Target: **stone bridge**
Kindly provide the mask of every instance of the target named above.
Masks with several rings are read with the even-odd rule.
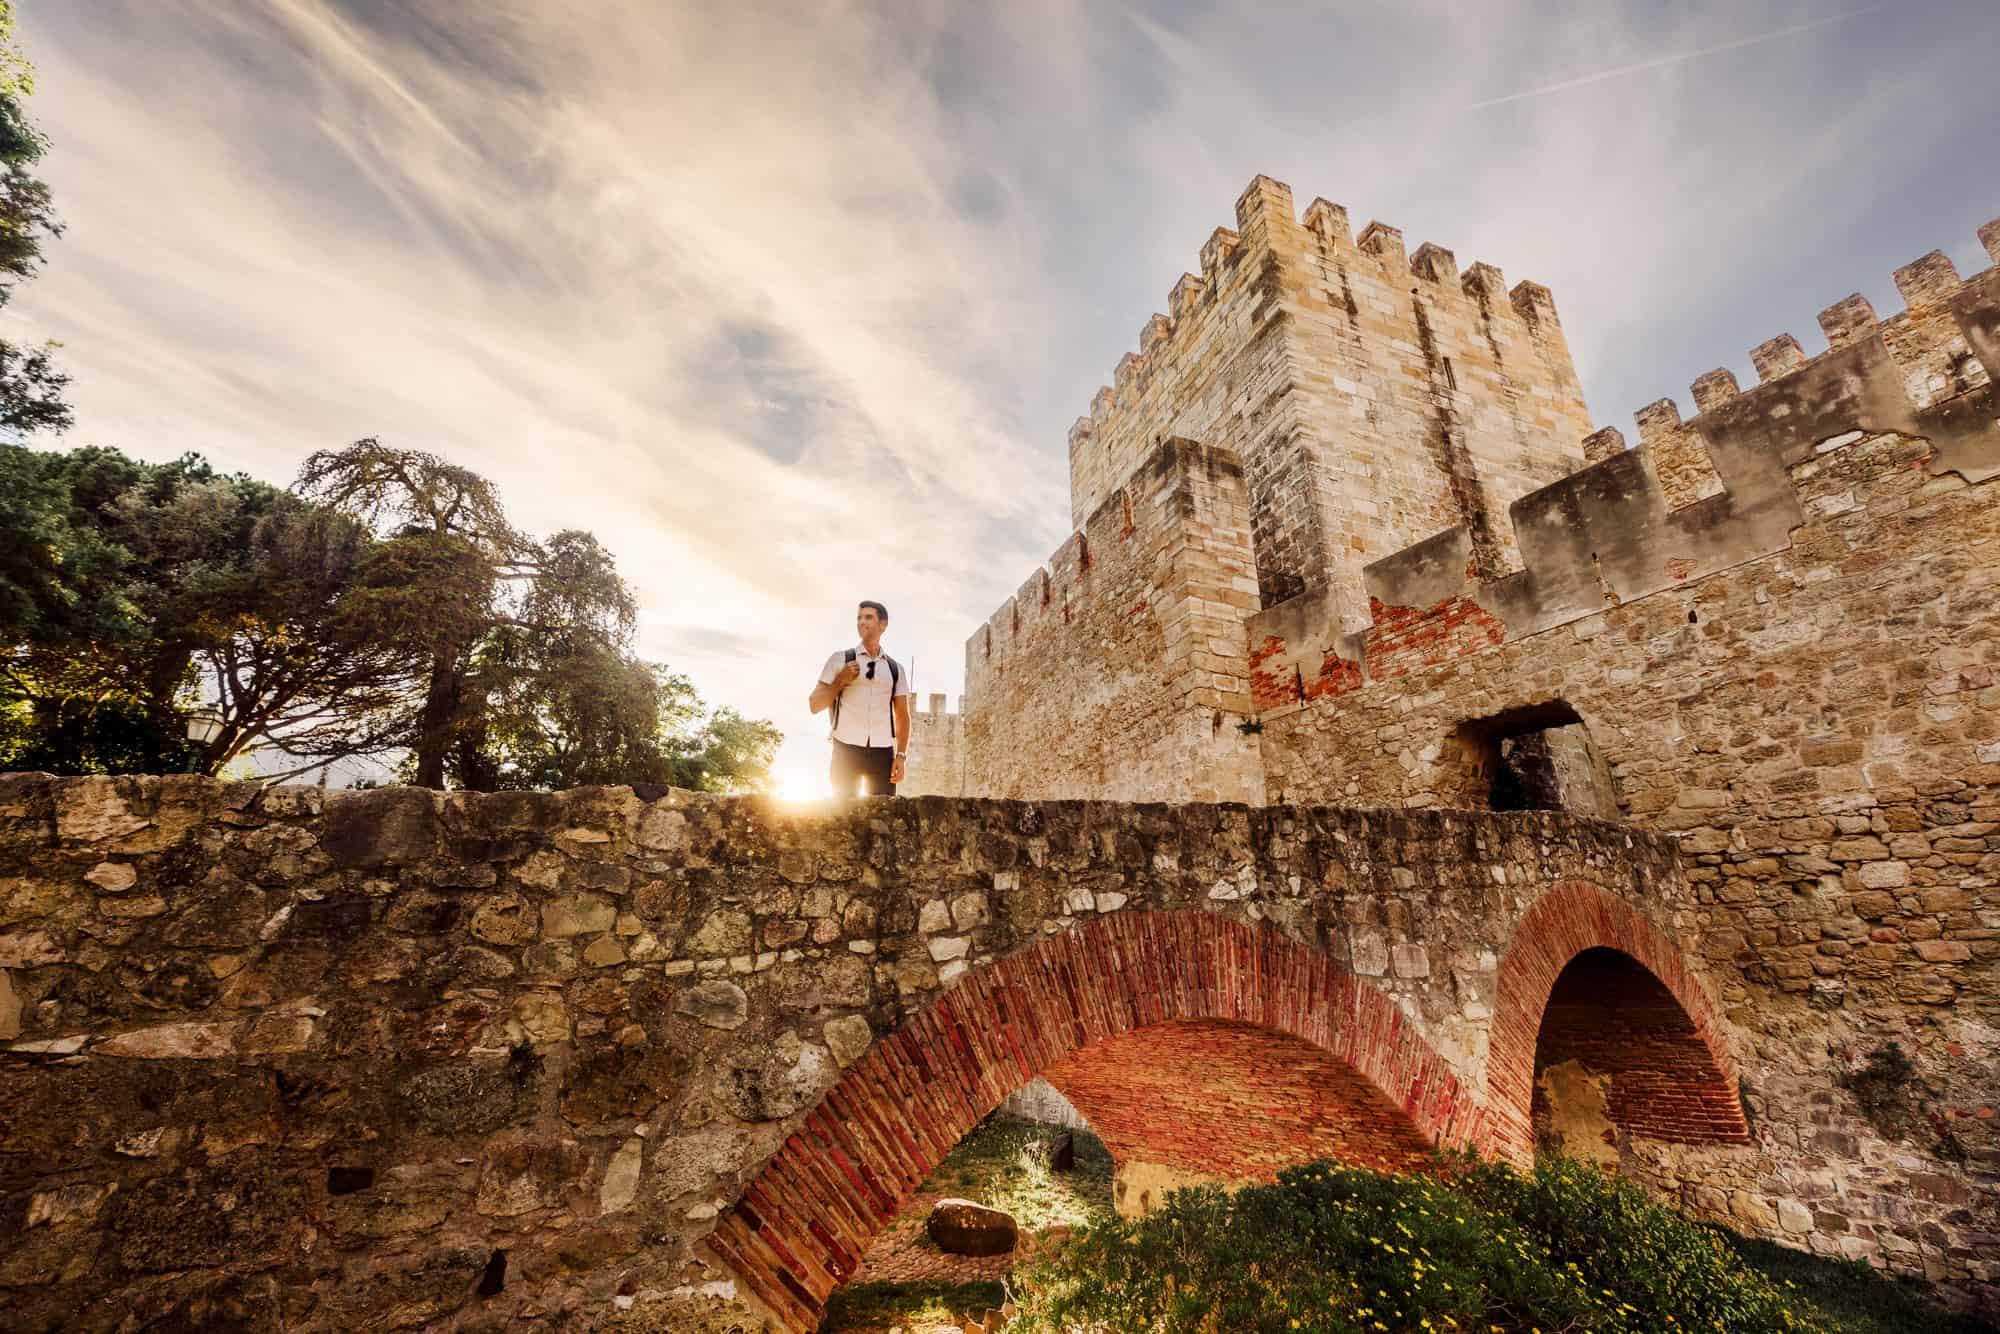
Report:
[[[1752,1154],[1719,998],[1683,948],[1700,916],[1668,838],[1563,815],[919,799],[830,809],[617,788],[542,794],[339,793],[182,779],[14,776],[0,778],[0,1286],[11,1327],[486,1328],[521,1318],[582,1328],[812,1329],[822,1302],[939,1158],[1008,1092],[1039,1072],[1072,1098],[1114,1151],[1122,1207],[1143,1209],[1176,1180],[1253,1178],[1315,1154],[1393,1166],[1443,1145],[1527,1160],[1539,1127],[1692,1197],[1685,1154]],[[1761,1198],[1739,1213],[1762,1219],[1784,1202]]]

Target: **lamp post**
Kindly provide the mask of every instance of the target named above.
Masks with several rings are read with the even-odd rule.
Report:
[[[226,721],[220,712],[212,708],[200,707],[189,712],[187,720],[187,735],[189,739],[204,749],[221,735]],[[198,759],[191,762],[191,773],[198,763]]]

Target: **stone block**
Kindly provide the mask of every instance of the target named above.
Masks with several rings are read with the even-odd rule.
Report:
[[[674,1003],[674,1012],[692,1017],[707,1027],[729,1030],[741,1027],[748,1019],[748,998],[742,988],[728,981],[717,980],[699,983],[683,991]]]
[[[142,798],[137,780],[104,776],[71,778],[58,785],[56,800],[56,833],[61,840],[88,843],[117,839],[147,829],[152,823],[150,816],[134,808]]]
[[[419,788],[386,788],[327,794],[321,845],[336,867],[370,869],[387,865],[410,865],[430,859],[436,853],[439,826],[433,793]]]
[[[595,894],[579,894],[558,899],[543,905],[540,916],[540,935],[546,939],[557,939],[611,931],[616,923],[618,912],[615,902]],[[743,920],[742,939],[734,948],[746,948],[749,944],[748,917],[737,913]],[[728,949],[707,952],[728,953]]]
[[[845,1068],[861,1057],[874,1040],[873,1029],[864,1016],[850,1015],[829,1021],[822,1030],[826,1044],[841,1067]]]

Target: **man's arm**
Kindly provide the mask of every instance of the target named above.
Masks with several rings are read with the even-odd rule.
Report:
[[[895,695],[892,700],[895,726],[896,747],[890,782],[901,783],[906,766],[907,754],[911,740],[910,727],[912,694]]]
[[[816,714],[827,709],[843,690],[860,675],[860,666],[854,662],[848,662],[841,666],[831,679],[822,678],[809,695],[809,705],[811,713]]]

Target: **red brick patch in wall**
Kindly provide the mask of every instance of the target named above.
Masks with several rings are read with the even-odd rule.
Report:
[[[1643,966],[1678,1006],[1687,1023],[1673,1047],[1673,1071],[1689,1071],[1690,1039],[1707,1055],[1710,1068],[1677,1087],[1674,1107],[1662,1111],[1658,1126],[1686,1124],[1686,1133],[1664,1137],[1746,1143],[1749,1134],[1737,1094],[1737,1066],[1718,1027],[1714,1002],[1664,933],[1623,900],[1586,881],[1564,881],[1552,887],[1522,916],[1499,967],[1489,1050],[1487,1104],[1493,1120],[1494,1148],[1521,1166],[1533,1161],[1531,1098],[1537,1066],[1537,1048],[1559,979],[1574,960],[1588,950],[1614,950]],[[1584,1022],[1570,1009],[1575,999],[1566,992],[1558,1032],[1571,1033]],[[1619,1016],[1614,1006],[1600,1011],[1605,1025],[1645,1021]],[[1627,1117],[1637,1114],[1628,1102]],[[1620,1104],[1614,1090],[1614,1114]]]
[[[1274,635],[1267,635],[1261,644],[1253,647],[1249,657],[1249,675],[1254,705],[1259,709],[1270,709],[1298,699],[1298,684],[1295,670],[1288,670],[1282,659],[1286,649],[1285,641]]]
[[[1465,595],[1456,595],[1427,608],[1390,606],[1371,597],[1372,625],[1365,638],[1364,659],[1369,680],[1382,681],[1455,658],[1479,652],[1504,642],[1508,636],[1503,622]]]
[[[1384,1171],[1408,1168],[1425,1158],[1430,1146],[1405,1113],[1351,1066],[1308,1042],[1281,1032],[1228,1021],[1178,1021],[1131,1030],[1088,1046],[1042,1073],[1085,1117],[1119,1162],[1135,1159],[1231,1180],[1266,1179],[1283,1166],[1323,1156]]]
[[[816,1328],[826,1296],[853,1272],[867,1246],[956,1142],[1008,1093],[1031,1077],[1121,1035],[1194,1020],[1188,1041],[1225,1023],[1289,1036],[1349,1070],[1407,1123],[1405,1142],[1476,1148],[1490,1139],[1486,1113],[1393,1002],[1316,951],[1293,943],[1268,926],[1244,924],[1199,910],[1115,914],[1054,936],[971,974],[856,1061],[719,1222],[707,1244],[750,1290],[797,1332]],[[1357,1115],[1366,1105],[1350,1080],[1327,1110]],[[1145,1134],[1149,1143],[1167,1141],[1163,1123]]]
[[[1715,1061],[1685,1011],[1667,987],[1626,953],[1595,947],[1576,956],[1561,972],[1550,996],[1537,1037],[1536,1074],[1551,1066],[1575,1060],[1589,1073],[1610,1075],[1609,1116],[1621,1130],[1669,1141],[1691,1143],[1742,1140],[1745,1128],[1737,1091],[1724,1082]],[[1538,1086],[1535,1092],[1538,1109],[1544,1096]]]
[[[1361,664],[1344,659],[1333,653],[1328,653],[1323,658],[1317,678],[1308,684],[1306,692],[1308,698],[1336,697],[1360,689],[1365,682]]]

